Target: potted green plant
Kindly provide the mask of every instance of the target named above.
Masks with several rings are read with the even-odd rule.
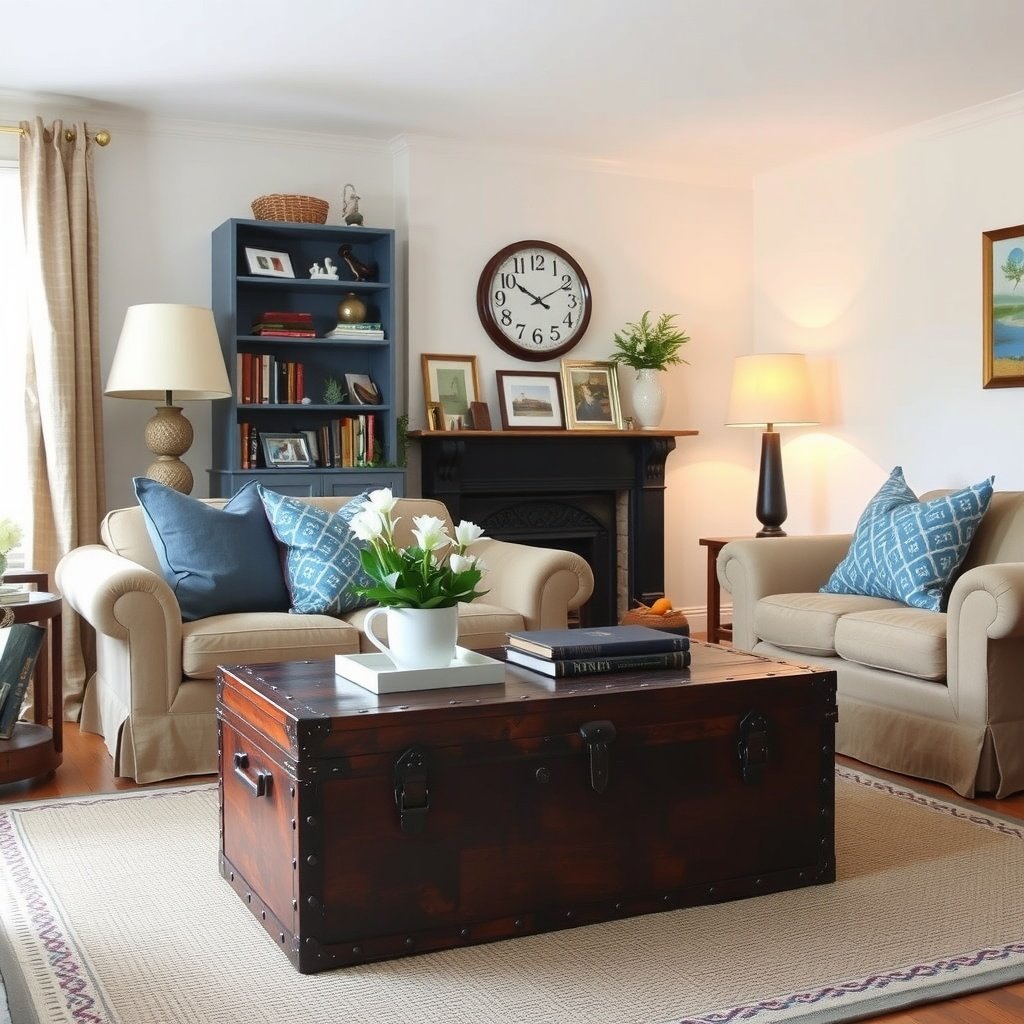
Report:
[[[677,314],[661,314],[652,325],[650,311],[645,311],[638,322],[628,322],[622,330],[614,335],[616,350],[609,359],[614,363],[628,365],[636,371],[637,381],[633,394],[634,413],[641,427],[656,427],[660,421],[664,405],[663,391],[657,375],[669,366],[688,361],[681,357],[678,349],[691,338],[673,324]]]

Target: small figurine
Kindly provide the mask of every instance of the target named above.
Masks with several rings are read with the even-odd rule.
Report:
[[[314,262],[309,271],[311,278],[317,278],[321,276],[322,271],[319,263]]]
[[[322,269],[319,263],[315,262],[310,269],[310,277],[314,279],[325,279],[338,280],[339,276],[337,268],[330,257],[326,257],[324,261],[324,266]]]
[[[343,189],[343,208],[342,212],[345,224],[351,226],[361,226],[363,223],[363,217],[359,210],[359,202],[361,197],[356,194],[353,184],[346,184]]]
[[[362,262],[352,253],[352,245],[346,243],[339,247],[338,254],[348,267],[356,281],[366,281],[373,280],[377,273],[377,265],[372,262],[368,264]]]

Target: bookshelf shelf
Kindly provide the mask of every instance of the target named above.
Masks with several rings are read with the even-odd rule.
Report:
[[[395,242],[393,230],[231,219],[214,230],[212,238],[213,307],[233,393],[231,398],[213,404],[213,454],[209,492],[216,497],[228,497],[249,480],[258,479],[268,488],[300,496],[353,495],[368,487],[390,486],[397,496],[405,493],[405,469],[399,467],[396,378]],[[316,436],[320,465],[300,468],[265,467],[259,436],[261,432],[306,434]],[[328,338],[338,321],[338,306],[349,293],[357,293],[367,308],[366,320],[380,323],[385,338]],[[269,311],[306,315],[317,337],[294,337],[253,334],[251,329]],[[367,375],[381,392],[379,404],[325,401],[330,379],[345,387],[345,374]],[[246,255],[248,248],[287,254],[296,278],[252,275]],[[376,265],[375,281],[356,281],[339,254],[341,245],[350,245],[352,254],[362,263]],[[338,268],[339,280],[308,277],[311,266],[331,256]],[[372,420],[375,464],[360,465],[359,453],[366,448]]]

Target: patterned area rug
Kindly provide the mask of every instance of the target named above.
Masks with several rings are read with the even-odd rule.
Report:
[[[7,983],[14,1024],[36,1021],[106,1024],[203,1021],[212,1024],[343,1021],[347,1024],[711,1024],[715,1022],[842,1022],[1024,978],[1024,916],[1020,911],[1019,884],[1024,875],[1024,828],[1009,820],[892,785],[860,772],[837,768],[837,883],[720,905],[687,909],[307,976],[297,973],[218,873],[218,812],[215,786],[0,806],[0,924],[0,968]]]

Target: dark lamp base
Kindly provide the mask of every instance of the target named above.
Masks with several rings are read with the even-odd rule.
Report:
[[[756,537],[785,536],[781,527],[787,516],[787,508],[782,467],[780,435],[776,432],[766,430],[762,435],[761,459],[756,509],[756,514],[763,528],[757,533]]]

